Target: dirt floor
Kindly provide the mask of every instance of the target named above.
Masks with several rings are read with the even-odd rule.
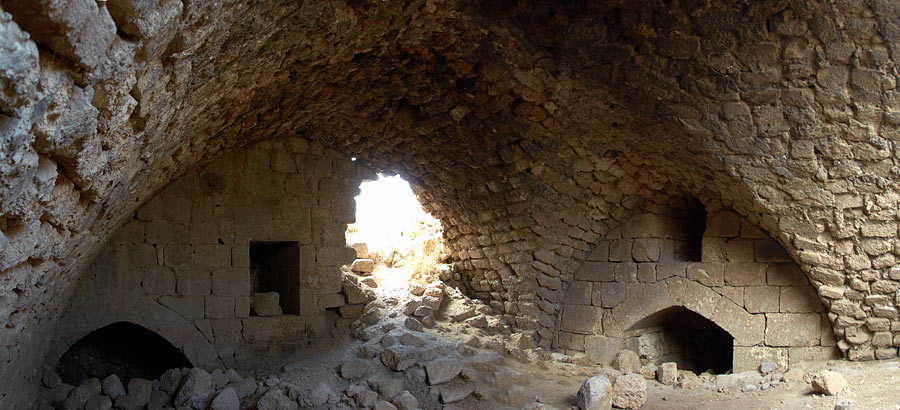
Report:
[[[900,409],[900,389],[897,382],[900,377],[900,362],[893,360],[858,363],[837,360],[826,362],[811,362],[798,366],[807,372],[803,380],[786,382],[778,375],[763,375],[753,372],[737,375],[739,382],[726,387],[711,375],[692,388],[661,385],[655,380],[647,380],[647,399],[642,409],[834,409],[837,402],[846,399],[852,400],[851,409]],[[419,402],[423,408],[467,409],[494,408],[575,409],[576,394],[581,384],[588,378],[605,371],[601,366],[586,366],[573,363],[563,355],[531,350],[524,356],[512,354],[504,346],[505,333],[495,330],[474,328],[461,322],[454,323],[436,314],[434,326],[422,330],[434,343],[451,346],[472,345],[473,338],[478,340],[478,351],[486,358],[479,370],[493,372],[498,385],[485,387],[492,395],[473,394],[463,401],[441,407],[435,393],[431,392],[434,403],[426,399]],[[284,368],[281,379],[299,385],[326,382],[338,393],[352,384],[340,378],[336,370],[343,361],[356,356],[363,342],[347,337],[342,337],[329,346],[306,352],[303,359]],[[810,382],[811,374],[824,369],[840,372],[848,383],[848,388],[836,396],[814,394]],[[398,280],[398,272],[382,271],[378,293],[381,299],[402,299],[407,293],[406,280]],[[386,315],[371,327],[377,327],[392,322],[399,324],[404,315]],[[767,385],[765,390],[742,392],[745,384]],[[509,399],[501,405],[495,397],[518,395],[516,400]],[[418,395],[429,396],[428,387]],[[385,313],[393,311],[389,303]]]

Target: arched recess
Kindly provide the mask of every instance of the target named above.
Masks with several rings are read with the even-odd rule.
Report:
[[[128,322],[116,322],[91,332],[77,341],[62,356],[56,366],[56,370],[65,383],[78,386],[85,380],[92,378],[102,378],[115,373],[124,383],[133,378],[141,378],[147,380],[157,379],[165,371],[172,368],[193,367],[184,353],[160,335],[141,326]]]
[[[55,366],[69,349],[86,336],[102,328],[117,323],[131,323],[156,334],[178,349],[193,366],[209,369],[225,367],[213,346],[200,329],[172,310],[159,304],[137,299],[128,309],[109,309],[110,300],[96,300],[65,317],[59,333],[46,359],[47,364]]]
[[[698,373],[708,370],[715,374],[723,374],[732,370],[733,356],[733,337],[718,325],[706,318],[690,310],[680,306],[674,306],[659,311],[644,318],[628,328],[628,332],[638,332],[638,347],[643,358],[654,363],[675,362],[678,369],[688,370]]]

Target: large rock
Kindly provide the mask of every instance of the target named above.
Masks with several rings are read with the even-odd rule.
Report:
[[[457,359],[440,359],[427,363],[425,366],[427,376],[428,384],[432,385],[436,385],[448,382],[456,377],[462,370],[462,363]]]
[[[387,347],[381,354],[381,360],[384,365],[395,371],[403,371],[417,363],[418,359],[418,355],[415,348],[401,345]]]
[[[418,399],[414,396],[408,391],[403,391],[393,399],[392,403],[400,410],[415,410],[419,408],[419,404]]]
[[[847,386],[847,382],[841,374],[830,370],[822,370],[814,375],[811,382],[812,387],[816,392],[827,395],[835,395],[844,390]]]
[[[352,358],[341,363],[339,370],[341,377],[348,379],[356,379],[364,376],[367,372],[369,368],[369,364],[368,361]]]
[[[278,389],[271,389],[258,400],[257,407],[258,410],[299,410],[299,405],[286,396]]]
[[[278,316],[282,314],[282,310],[279,303],[280,295],[276,292],[269,292],[265,293],[258,293],[254,294],[254,301],[253,308],[258,316]]]
[[[614,367],[623,374],[636,373],[639,371],[641,364],[638,355],[633,351],[625,349],[618,353],[614,361]]]
[[[240,410],[240,401],[234,388],[228,387],[217,394],[211,403],[209,409],[212,410]]]
[[[126,392],[124,387],[117,375],[111,374],[105,378],[101,381],[102,393],[114,400],[121,396],[125,396]]]
[[[84,410],[107,410],[111,409],[112,405],[112,400],[108,397],[104,395],[95,395],[90,398],[85,402],[84,406]]]
[[[677,364],[673,362],[668,362],[661,364],[657,371],[657,379],[661,384],[668,385],[673,385],[676,383],[678,374],[677,368]]]
[[[602,375],[598,375],[590,378],[583,383],[577,394],[577,405],[580,410],[609,410],[612,405],[612,399],[610,395],[611,385],[609,379]]]
[[[611,390],[612,402],[614,406],[624,409],[638,409],[643,406],[646,400],[647,393],[646,380],[639,374],[630,374],[617,377]]]
[[[212,386],[210,374],[202,369],[196,368],[192,368],[175,396],[174,402],[175,406],[185,406],[199,408],[204,408],[208,402],[209,395],[210,395]]]
[[[172,396],[177,392],[179,387],[180,387],[183,376],[182,369],[174,368],[166,371],[159,377],[159,390],[164,391]]]
[[[352,263],[350,268],[353,272],[360,273],[370,273],[374,271],[375,266],[375,262],[371,259],[361,258],[362,259],[357,259]]]

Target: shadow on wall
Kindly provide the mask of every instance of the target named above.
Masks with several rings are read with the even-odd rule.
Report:
[[[192,367],[191,361],[181,351],[160,335],[141,326],[128,322],[117,322],[96,330],[83,337],[64,353],[57,364],[56,371],[66,383],[77,386],[85,380],[92,378],[102,378],[114,373],[125,383],[132,378],[136,377],[148,380],[158,379],[162,373],[171,368]]]

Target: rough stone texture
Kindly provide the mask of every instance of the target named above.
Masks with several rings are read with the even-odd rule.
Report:
[[[640,352],[651,362],[657,359],[650,350],[670,350],[666,337],[654,337],[659,328],[641,324],[644,319],[673,306],[681,306],[708,319],[734,337],[735,352],[732,365],[735,371],[758,370],[762,356],[749,354],[745,348],[765,347],[769,352],[780,348],[786,366],[789,348],[828,346],[831,329],[822,327],[828,320],[822,303],[796,264],[783,252],[783,248],[747,220],[727,209],[716,209],[716,204],[702,205],[675,197],[661,204],[657,213],[635,214],[596,243],[596,248],[612,250],[605,256],[595,255],[581,266],[562,299],[557,345],[576,351],[584,350],[590,359],[603,364],[615,364],[604,350],[616,345],[609,341],[619,339],[618,345],[653,340],[651,348]],[[659,257],[649,263],[615,250],[618,242],[651,237],[662,249]],[[704,236],[690,246],[691,229],[697,230],[701,221],[705,222]],[[587,335],[583,347],[574,343],[576,336]],[[591,289],[590,303],[585,296],[586,289]],[[607,336],[601,344],[595,337]],[[637,372],[638,366],[622,372]],[[593,307],[601,312],[587,312]],[[686,251],[692,247],[700,253]]]
[[[282,314],[282,309],[279,303],[280,296],[278,292],[269,292],[265,293],[257,293],[253,295],[253,301],[252,308],[258,316],[278,316]]]
[[[667,362],[661,364],[657,372],[657,379],[661,384],[666,385],[674,385],[677,379],[678,373],[677,364],[673,362]]]
[[[590,378],[583,383],[577,394],[576,404],[580,410],[609,410],[612,405],[612,397],[610,396],[611,384],[607,377],[599,375]]]
[[[847,383],[843,376],[839,373],[827,370],[822,370],[814,375],[811,381],[811,385],[816,392],[827,395],[835,395],[841,392],[847,387]]]
[[[898,29],[891,1],[698,2],[531,2],[522,6],[506,3],[432,2],[423,7],[389,2],[373,7],[355,2],[149,2],[137,13],[113,2],[82,1],[67,9],[47,0],[4,1],[0,18],[0,116],[3,146],[0,170],[0,320],[7,324],[0,332],[0,402],[29,409],[38,385],[40,361],[55,348],[59,325],[79,281],[98,272],[86,268],[138,208],[171,181],[203,164],[273,136],[291,138],[299,148],[310,141],[324,143],[377,169],[399,171],[411,179],[427,208],[441,219],[461,284],[478,297],[495,301],[523,328],[536,330],[543,348],[555,341],[562,283],[568,283],[595,249],[591,246],[636,214],[663,210],[672,194],[689,193],[709,208],[729,207],[772,236],[816,288],[856,283],[853,292],[826,299],[837,347],[850,359],[867,358],[884,341],[858,320],[897,310],[895,299],[866,305],[866,298],[894,293],[899,277],[889,273],[896,261],[898,185],[894,167],[898,130],[896,77]],[[617,262],[634,259],[636,237],[622,235],[595,253]],[[748,259],[750,248],[727,241],[703,241],[709,258]],[[651,279],[629,265],[616,270],[590,270],[591,281]],[[785,257],[760,243],[759,259],[745,268]],[[665,238],[668,226],[645,222],[634,229]],[[655,248],[638,245],[639,259],[654,259]],[[774,285],[756,276],[733,286]],[[666,264],[661,276],[678,277],[682,268]],[[149,264],[152,254],[145,246],[134,259]],[[728,234],[745,227],[732,221],[719,231]],[[181,264],[190,253],[175,252],[167,260]],[[325,157],[313,152],[300,166],[312,165]],[[188,292],[205,291],[205,282],[189,282]],[[272,166],[290,169],[284,154]],[[170,216],[183,221],[189,213],[177,211]]]
[[[643,376],[636,374],[627,374],[616,378],[610,391],[613,406],[624,409],[638,409],[642,407],[646,401],[647,391],[646,381]]]

